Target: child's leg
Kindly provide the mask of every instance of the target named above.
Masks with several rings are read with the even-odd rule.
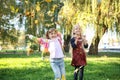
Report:
[[[61,80],[66,80],[65,73],[65,66],[63,58],[62,60],[61,58],[60,63],[59,65],[62,78]]]
[[[78,78],[79,66],[76,66],[74,72],[74,80],[78,80]]]
[[[83,80],[84,70],[84,66],[80,68],[79,71],[80,72],[79,76],[79,80]]]
[[[55,80],[60,80],[61,78],[61,76],[59,66],[58,62],[54,61],[56,62],[52,61],[51,64],[51,66],[55,76]]]

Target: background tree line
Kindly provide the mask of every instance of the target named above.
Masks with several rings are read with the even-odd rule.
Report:
[[[113,30],[115,27],[116,32],[120,35],[120,0],[10,0],[8,1],[0,0],[0,40],[4,46],[5,42],[11,43],[15,45],[18,41],[18,39],[20,35],[20,31],[15,28],[14,24],[11,24],[10,21],[11,20],[15,18],[17,18],[19,27],[22,27],[23,24],[25,29],[25,34],[32,34],[36,36],[43,36],[46,30],[52,27],[58,28],[57,27],[57,25],[60,25],[59,31],[60,31],[65,34],[64,35],[65,47],[69,48],[69,41],[71,37],[71,33],[73,25],[77,23],[80,23],[81,27],[82,25],[83,31],[86,27],[86,25],[92,24],[94,25],[95,35],[93,38],[89,48],[89,54],[98,54],[98,45],[101,39],[105,32],[109,29]]]

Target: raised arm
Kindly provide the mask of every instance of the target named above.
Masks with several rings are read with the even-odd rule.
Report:
[[[76,47],[76,42],[74,38],[73,37],[70,41],[72,48],[76,48],[77,46]]]
[[[86,36],[83,36],[83,42],[84,48],[88,48],[88,43],[86,39]]]
[[[48,39],[40,38],[36,37],[32,35],[27,35],[28,38],[39,44],[43,45],[47,45],[48,43]]]

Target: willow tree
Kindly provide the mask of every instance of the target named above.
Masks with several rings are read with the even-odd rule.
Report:
[[[73,22],[73,17],[75,13],[75,11],[73,3],[69,2],[71,1],[65,0],[64,3],[64,5],[59,14],[59,21],[58,21],[61,26],[60,28],[62,29],[62,33],[64,34],[64,48],[67,53],[69,50],[69,43],[71,36],[72,28],[73,24],[72,20]]]
[[[86,0],[81,2],[84,3],[82,11],[82,12],[79,14],[84,15],[80,17],[84,19],[81,19],[84,21],[82,22],[86,24],[85,25],[90,23],[91,24],[95,25],[93,26],[95,30],[95,33],[93,34],[95,34],[92,40],[92,43],[90,45],[88,54],[98,54],[98,46],[101,39],[105,32],[109,31],[107,30],[109,29],[114,30],[112,29],[116,28],[117,33],[120,34],[120,7],[119,3],[120,5],[120,0],[106,0],[108,1],[104,0]],[[81,3],[80,1],[79,3]],[[116,26],[113,26],[114,25]]]
[[[70,48],[68,46],[70,46],[69,43],[71,36],[72,28],[75,24],[80,23],[81,27],[85,29],[85,25],[87,24],[87,20],[91,18],[90,17],[93,15],[89,15],[89,8],[88,8],[90,4],[90,0],[89,1],[85,0],[64,0],[63,3],[64,1],[64,5],[60,13],[60,19],[61,21],[60,22],[62,26],[60,26],[64,28],[64,32],[62,33],[64,33],[64,37],[65,47],[67,46],[67,48]],[[89,20],[90,21],[93,19]]]
[[[109,29],[113,30],[114,27],[116,27],[116,30],[119,35],[120,33],[120,0],[106,0],[108,1],[104,0],[65,0],[64,2],[65,6],[62,8],[65,10],[63,10],[63,14],[61,15],[65,15],[63,17],[63,23],[66,22],[64,28],[66,29],[66,33],[69,34],[71,34],[71,27],[72,29],[71,25],[73,26],[74,24],[79,23],[80,23],[82,28],[86,27],[87,24],[91,24],[95,25],[93,26],[95,31],[95,35],[92,40],[92,43],[90,45],[89,52],[87,53],[92,54],[98,54],[98,46],[101,39],[105,32]],[[69,23],[67,26],[66,23],[67,23],[69,22]],[[67,8],[71,8],[69,9],[67,11]],[[65,7],[66,6],[66,8],[63,8]],[[114,25],[116,26],[113,26]]]
[[[120,4],[119,6],[120,2],[119,0],[107,0],[109,1],[102,0],[99,2],[95,0],[92,0],[92,14],[94,14],[96,18],[94,21],[95,31],[95,36],[93,38],[92,42],[90,46],[89,51],[88,53],[91,54],[98,54],[98,46],[101,39],[105,32],[109,29],[114,30],[112,29],[116,28],[117,33],[120,34]],[[114,25],[116,26],[113,26]]]

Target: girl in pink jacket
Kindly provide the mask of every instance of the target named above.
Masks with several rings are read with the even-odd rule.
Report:
[[[57,30],[53,28],[51,28],[51,29],[47,31],[46,35],[47,39],[41,38],[37,38],[31,35],[29,35],[29,38],[34,40],[38,42],[38,43],[42,45],[47,49],[48,49],[48,50],[50,54],[50,63],[55,76],[55,79],[53,80],[66,80],[65,75],[65,68],[64,59],[64,55],[62,49],[62,39],[60,35],[61,34],[58,34]]]

